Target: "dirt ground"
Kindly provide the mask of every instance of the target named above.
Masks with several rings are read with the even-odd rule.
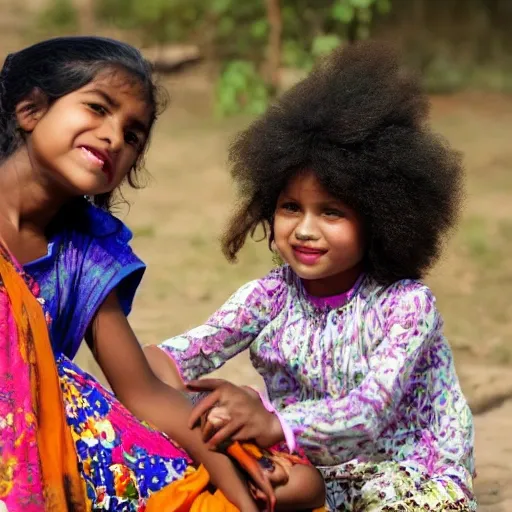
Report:
[[[512,332],[512,200],[512,98],[462,94],[458,96],[433,98],[433,124],[464,154],[468,175],[466,208],[459,228],[446,250],[444,259],[428,280],[438,298],[439,306],[445,318],[446,332],[453,346],[461,380],[475,414],[478,477],[475,482],[481,511],[512,511],[512,344],[509,339]],[[155,343],[200,323],[240,285],[250,279],[263,275],[273,264],[264,243],[251,243],[245,248],[238,264],[233,266],[223,260],[218,245],[218,237],[230,208],[232,192],[225,163],[229,140],[237,130],[247,124],[248,119],[215,120],[206,115],[211,101],[211,88],[201,73],[190,72],[166,83],[172,98],[170,107],[159,122],[147,161],[151,178],[145,190],[126,193],[133,206],[122,214],[134,232],[134,248],[148,264],[148,270],[135,303],[131,321],[142,343]],[[224,366],[220,374],[237,382],[260,383],[244,355]],[[83,351],[78,360],[91,371],[98,372],[89,354]]]

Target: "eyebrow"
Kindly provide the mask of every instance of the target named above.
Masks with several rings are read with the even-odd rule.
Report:
[[[89,93],[94,93],[102,97],[105,102],[112,108],[119,108],[120,104],[104,91],[104,90],[97,88],[86,91]],[[143,132],[146,137],[149,133],[149,127],[147,126],[141,121],[135,118],[130,118],[130,124],[135,130]]]
[[[322,208],[330,208],[343,209],[348,207],[341,201],[335,198],[325,201],[319,201],[316,205]],[[283,193],[278,202],[301,202],[290,194]]]
[[[94,93],[97,94],[103,98],[106,103],[108,103],[109,106],[117,108],[119,107],[119,103],[112,98],[111,96],[101,89],[95,88],[88,91],[86,92],[90,93]]]
[[[338,200],[336,200],[332,199],[334,200],[320,202],[319,205],[320,207],[324,208],[345,209],[347,208],[345,204]]]

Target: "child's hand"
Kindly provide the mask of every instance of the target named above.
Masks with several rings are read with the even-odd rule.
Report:
[[[226,441],[255,441],[260,447],[265,448],[276,444],[285,438],[279,421],[276,415],[266,410],[257,393],[249,388],[237,386],[227,381],[220,379],[202,379],[190,382],[187,386],[192,391],[210,391],[209,395],[198,403],[192,411],[189,424],[191,428],[212,408],[217,407],[221,408],[224,420],[221,424],[213,418],[215,424],[208,424],[208,418],[203,427],[203,433],[206,441],[210,438],[208,444],[213,448]]]

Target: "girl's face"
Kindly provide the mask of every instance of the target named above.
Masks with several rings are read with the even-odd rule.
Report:
[[[319,183],[314,173],[310,171],[305,171],[293,177],[278,198],[274,221],[274,243],[281,256],[304,282],[304,286],[310,294],[318,296],[327,296],[339,294],[349,289],[357,279],[361,271],[364,248],[363,232],[361,220],[355,211],[333,196]]]
[[[58,99],[49,107],[36,112],[37,120],[27,139],[27,145],[33,168],[41,173],[44,180],[58,185],[70,195],[95,195],[112,191],[119,185],[133,166],[144,148],[149,132],[151,120],[151,111],[138,83],[121,71],[111,71],[98,75],[94,80],[83,87]]]

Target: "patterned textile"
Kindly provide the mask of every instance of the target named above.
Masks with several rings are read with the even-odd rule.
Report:
[[[86,483],[87,495],[96,510],[177,512],[191,509],[195,512],[219,511],[232,512],[237,511],[218,490],[214,495],[205,490],[210,477],[202,467],[195,468],[187,454],[169,438],[136,418],[118,402],[114,396],[93,378],[63,356],[57,361],[67,420],[75,442],[80,471]],[[307,460],[275,450],[261,450],[251,444],[241,445],[237,443],[227,448],[228,454],[244,468],[249,464],[264,464],[276,460],[286,459],[288,464],[310,464]],[[189,507],[180,508],[185,496],[190,503]]]
[[[62,211],[59,216],[73,219],[73,228],[69,227],[67,222],[63,223],[62,227],[51,232],[47,255],[24,265],[24,269],[37,283],[40,289],[39,299],[43,306],[49,326],[51,343],[56,357],[62,354],[73,359],[96,312],[110,292],[115,289],[124,312],[129,314],[135,293],[145,270],[145,265],[134,253],[130,246],[132,233],[119,219],[83,200],[78,200],[69,207],[72,211]]]
[[[385,288],[364,275],[351,291],[338,298],[318,299],[307,295],[300,279],[285,265],[242,287],[203,325],[163,342],[160,346],[176,362],[185,381],[197,378],[212,371],[243,350],[249,349],[252,362],[264,379],[270,399],[294,433],[297,441],[315,466],[342,467],[326,474],[328,481],[347,474],[342,465],[356,459],[355,473],[378,472],[382,461],[399,463],[401,468],[413,467],[422,476],[408,492],[421,497],[427,492],[427,481],[442,482],[441,487],[448,489],[453,503],[463,500],[468,511],[475,508],[472,493],[472,478],[474,474],[472,415],[460,388],[450,348],[442,332],[443,324],[430,289],[418,281],[404,280]],[[350,493],[338,492],[340,510],[349,506],[346,501]],[[448,510],[445,500],[439,502],[430,510]],[[389,471],[381,483],[394,484]],[[389,492],[383,489],[382,503],[386,503]]]
[[[0,511],[6,508],[9,512],[102,510],[147,512],[202,511],[236,511],[219,491],[213,494],[208,491],[209,475],[203,467],[194,467],[186,453],[164,435],[138,420],[93,378],[74,365],[66,356],[75,354],[98,307],[112,290],[117,290],[123,310],[128,313],[145,265],[133,254],[129,244],[131,233],[118,219],[84,201],[78,201],[73,207],[74,229],[53,225],[47,255],[24,266],[23,271],[0,246],[0,495]],[[254,451],[235,443],[228,447],[228,454],[248,469],[259,465]]]
[[[424,469],[411,464],[388,461],[378,463],[365,461],[355,460],[339,466],[319,468],[327,483],[327,506],[329,511],[354,512],[394,512],[443,511],[476,511],[476,503],[468,497],[467,489],[450,478],[441,477],[430,477]]]
[[[67,419],[75,444],[80,470],[86,484],[87,494],[96,510],[135,511],[146,511],[146,501],[151,494],[195,471],[187,454],[163,434],[138,420],[121,405],[110,392],[66,358],[62,356],[57,362]]]
[[[212,495],[207,489],[209,477],[203,467],[195,468],[185,453],[164,436],[139,422],[93,379],[63,357],[56,365],[44,316],[36,297],[38,288],[9,257],[0,246],[0,508],[12,512],[34,512],[44,510],[49,512],[98,510],[150,512],[173,512],[184,510],[237,512],[218,491]]]
[[[77,468],[74,444],[66,423],[58,379],[44,316],[34,294],[38,291],[37,287],[22,271],[0,244],[0,510],[31,512],[44,510],[55,512],[71,510],[75,512],[85,511],[87,507],[83,485]]]

